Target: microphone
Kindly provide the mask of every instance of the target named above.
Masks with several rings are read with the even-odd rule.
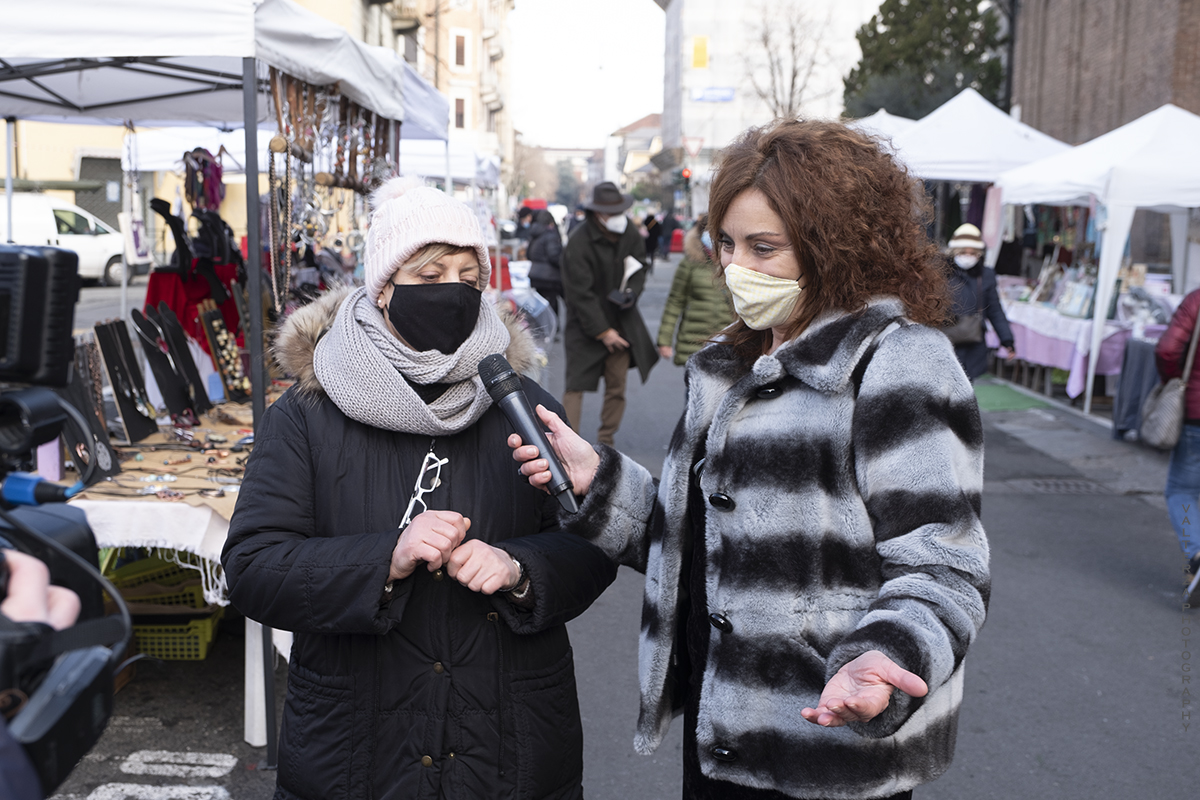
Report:
[[[552,479],[547,488],[557,499],[562,508],[571,513],[579,511],[572,484],[556,454],[549,442],[541,422],[530,405],[520,379],[503,355],[495,354],[485,357],[479,364],[478,370],[485,388],[494,402],[499,406],[524,443],[538,446],[539,456],[547,460]]]

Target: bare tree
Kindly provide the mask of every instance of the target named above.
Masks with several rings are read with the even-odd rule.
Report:
[[[764,102],[775,117],[792,119],[797,117],[806,103],[827,96],[830,92],[811,94],[814,78],[830,61],[828,50],[822,41],[829,28],[829,18],[814,20],[801,6],[799,0],[777,0],[777,2],[759,4],[750,24],[750,40],[752,44],[744,58],[746,75],[756,95]]]
[[[506,182],[506,188],[511,198],[540,197],[550,200],[554,199],[558,186],[557,166],[547,163],[543,148],[526,144],[518,132],[515,139],[512,171]]]

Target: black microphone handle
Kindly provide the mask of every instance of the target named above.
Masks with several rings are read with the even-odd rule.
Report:
[[[498,401],[502,410],[522,439],[523,444],[533,444],[539,448],[539,457],[545,459],[548,463],[552,479],[547,488],[555,495],[564,510],[575,514],[578,510],[572,484],[556,454],[550,444],[540,421],[529,404],[523,391],[514,391],[504,396]]]

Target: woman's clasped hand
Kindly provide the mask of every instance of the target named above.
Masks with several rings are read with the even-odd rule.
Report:
[[[423,562],[430,572],[445,568],[449,575],[472,591],[488,595],[513,588],[520,580],[520,572],[512,558],[504,551],[479,540],[464,540],[471,525],[471,520],[454,511],[433,510],[424,512],[413,519],[400,535],[393,553],[389,580],[405,579]]]

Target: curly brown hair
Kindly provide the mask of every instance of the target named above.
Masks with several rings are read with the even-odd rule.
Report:
[[[907,174],[873,139],[838,122],[782,120],[761,128],[751,128],[723,151],[710,190],[708,227],[714,242],[720,239],[722,224],[732,202],[746,190],[759,189],[783,221],[805,279],[802,312],[788,327],[787,340],[795,338],[820,315],[834,309],[859,314],[873,295],[897,295],[911,320],[936,326],[945,322],[950,306],[945,261],[925,231],[930,209],[922,184]],[[754,331],[738,319],[724,335],[743,356],[756,359],[772,341],[772,331]]]

